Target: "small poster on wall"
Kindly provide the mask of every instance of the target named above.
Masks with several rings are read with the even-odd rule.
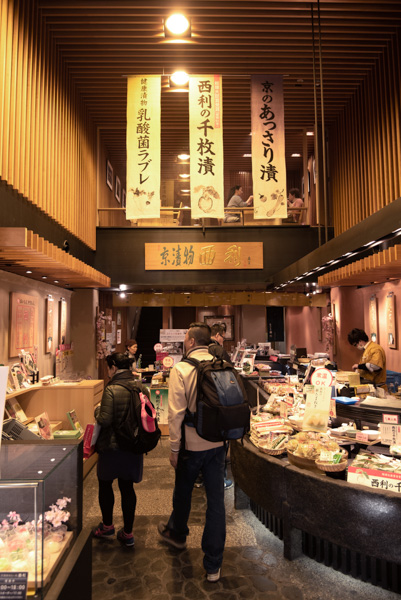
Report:
[[[372,341],[376,343],[379,343],[378,336],[377,310],[377,300],[376,295],[372,295],[369,300],[369,324],[371,342]]]
[[[34,347],[38,345],[37,337],[38,321],[38,298],[33,296],[12,292],[10,295],[10,326],[9,357],[17,357],[22,349],[33,351]]]
[[[393,291],[387,295],[386,300],[386,305],[387,327],[387,344],[389,348],[396,349],[397,347],[396,338],[396,334],[395,325],[396,327],[395,318],[395,297]]]
[[[62,297],[59,304],[59,345],[63,345],[66,344],[67,324],[67,303]]]
[[[45,353],[52,353],[54,348],[54,329],[53,325],[54,315],[54,299],[50,296],[46,300],[46,313],[45,336]]]

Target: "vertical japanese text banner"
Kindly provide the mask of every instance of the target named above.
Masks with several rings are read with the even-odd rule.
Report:
[[[127,168],[126,219],[160,218],[160,192],[161,120],[161,76],[128,76],[127,87]]]
[[[215,75],[206,75],[204,76],[191,76],[189,84],[190,145],[191,218],[224,218],[223,134],[222,123],[222,83],[221,76]]]
[[[287,218],[286,172],[283,89],[283,80],[281,75],[252,75],[251,80],[252,147],[252,175],[253,179],[254,219],[264,219]]]

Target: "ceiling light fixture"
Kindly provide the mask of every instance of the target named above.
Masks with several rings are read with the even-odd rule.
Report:
[[[127,285],[125,284],[120,284],[119,286],[119,290],[122,291],[128,290],[127,289]]]
[[[183,153],[183,154],[178,155],[178,159],[181,160],[188,160],[190,157],[190,155],[188,154]]]
[[[189,83],[189,75],[184,71],[175,71],[169,78],[169,84],[170,88],[174,88],[185,91],[188,91]]]
[[[292,152],[291,157],[301,157],[301,154],[299,153],[293,153]]]
[[[306,134],[308,136],[314,136],[314,132],[312,131],[307,131]]]
[[[186,179],[190,177],[190,174],[182,173],[184,174],[179,174],[179,177]]]
[[[185,36],[187,37],[191,35],[191,25],[189,19],[185,15],[178,13],[174,13],[167,18],[164,23],[164,32],[166,37],[177,36]]]
[[[252,157],[252,154],[248,153],[244,154],[243,153],[243,157],[248,158]]]

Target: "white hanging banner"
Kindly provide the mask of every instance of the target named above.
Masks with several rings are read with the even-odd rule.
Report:
[[[204,218],[224,218],[224,176],[222,112],[222,80],[220,75],[206,75],[202,76],[191,76],[189,83],[190,148],[191,214],[191,219]]]
[[[279,75],[252,75],[251,80],[252,130],[252,165],[254,208],[254,219],[264,219],[287,218],[287,212],[285,145],[283,85],[283,78]]]
[[[161,137],[161,76],[142,76],[128,76],[127,87],[127,132],[126,136],[127,152],[127,166],[126,219],[160,218],[160,205]]]

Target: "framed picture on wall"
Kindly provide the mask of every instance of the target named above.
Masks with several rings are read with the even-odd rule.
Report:
[[[10,325],[9,348],[9,357],[14,357],[18,356],[21,350],[29,351],[33,351],[38,344],[37,340],[38,322],[38,298],[23,294],[11,292],[10,297]]]
[[[106,183],[110,190],[113,190],[113,168],[109,160],[107,160],[106,165]]]
[[[215,324],[219,323],[226,326],[225,340],[234,340],[234,316],[218,316],[212,315],[214,316],[205,316],[204,319],[205,323],[211,327]]]
[[[121,200],[121,185],[120,178],[117,176],[116,175],[115,182],[115,197],[116,199],[120,204]]]

